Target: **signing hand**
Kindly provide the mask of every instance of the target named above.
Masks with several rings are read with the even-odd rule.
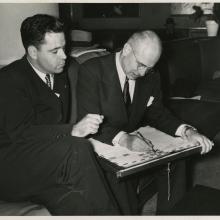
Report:
[[[201,154],[203,154],[207,153],[212,150],[212,148],[214,144],[214,143],[205,136],[192,129],[188,129],[186,133],[186,137],[192,144],[196,145],[200,145],[202,148]]]
[[[104,122],[103,121],[104,116],[103,115],[93,114],[88,114],[83,118],[78,122],[78,123],[74,125],[72,130],[71,133],[72,136],[80,137],[84,137],[90,134],[95,134],[98,130],[100,123]]]
[[[132,151],[136,151],[141,152],[148,151],[152,149],[150,141],[149,143],[148,143],[138,136],[134,134],[128,134],[126,133],[122,135],[119,141],[119,145],[127,148]]]

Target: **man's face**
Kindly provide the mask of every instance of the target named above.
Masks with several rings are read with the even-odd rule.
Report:
[[[135,48],[134,48],[129,44],[126,46],[129,47],[129,52],[125,57],[123,60],[123,64],[122,65],[125,72],[125,73],[129,79],[134,80],[140,77],[142,77],[148,73],[150,69],[152,69],[158,60],[160,56],[161,52],[160,48],[156,45],[140,45]]]
[[[45,42],[38,47],[36,54],[35,66],[41,71],[45,73],[50,73],[54,74],[62,72],[65,64],[66,56],[64,51],[65,47],[65,40],[64,33],[46,33],[45,36]]]

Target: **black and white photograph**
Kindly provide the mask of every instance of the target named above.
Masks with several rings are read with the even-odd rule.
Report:
[[[104,217],[143,216],[173,216],[220,216],[220,30],[220,2],[214,1],[176,2],[118,1],[65,1],[49,1],[33,2],[30,0],[22,2],[0,2],[0,174],[0,216],[100,216]]]

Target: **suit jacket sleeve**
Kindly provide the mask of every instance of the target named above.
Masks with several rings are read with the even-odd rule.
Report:
[[[92,60],[81,65],[79,70],[77,90],[78,114],[78,121],[82,119],[86,115],[90,113],[93,114],[104,114],[101,103],[101,95],[102,77],[101,67],[98,65],[103,65],[98,62],[93,62]],[[94,135],[92,137],[100,141],[110,144],[112,144],[112,140],[117,133],[124,128],[117,127],[113,125],[111,119],[104,118],[103,122],[100,126],[98,132]]]
[[[69,60],[68,67],[68,76],[70,84],[71,103],[70,110],[70,123],[76,123],[77,117],[77,104],[76,89],[78,78],[79,64],[75,59],[71,57]]]

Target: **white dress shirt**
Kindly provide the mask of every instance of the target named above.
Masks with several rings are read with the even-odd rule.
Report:
[[[27,59],[30,64],[39,77],[42,79],[45,84],[47,84],[46,79],[47,78],[45,78],[47,73],[44,73],[35,68],[28,59]],[[54,85],[54,74],[49,74],[51,83],[51,88],[53,91]]]
[[[120,52],[117,52],[115,57],[116,61],[116,69],[118,74],[121,87],[122,92],[124,87],[126,76],[126,75],[123,70],[119,59],[120,55]],[[134,80],[129,80],[129,90],[131,101],[132,103],[134,94],[135,86],[136,81]],[[175,135],[178,136],[184,136],[185,130],[187,126],[191,126],[190,125],[182,124],[177,129]],[[126,133],[127,132],[121,131],[113,138],[112,142],[113,144],[114,145],[118,145],[120,139],[122,135]]]
[[[115,60],[116,58],[116,67],[119,78],[120,83],[121,87],[122,92],[123,91],[125,83],[126,78],[126,74],[124,72],[122,68],[119,60],[120,52],[117,52],[116,55]],[[137,81],[133,80],[130,80],[130,79],[128,80],[129,84],[129,90],[131,101],[132,103],[134,94],[135,86],[135,82]]]

